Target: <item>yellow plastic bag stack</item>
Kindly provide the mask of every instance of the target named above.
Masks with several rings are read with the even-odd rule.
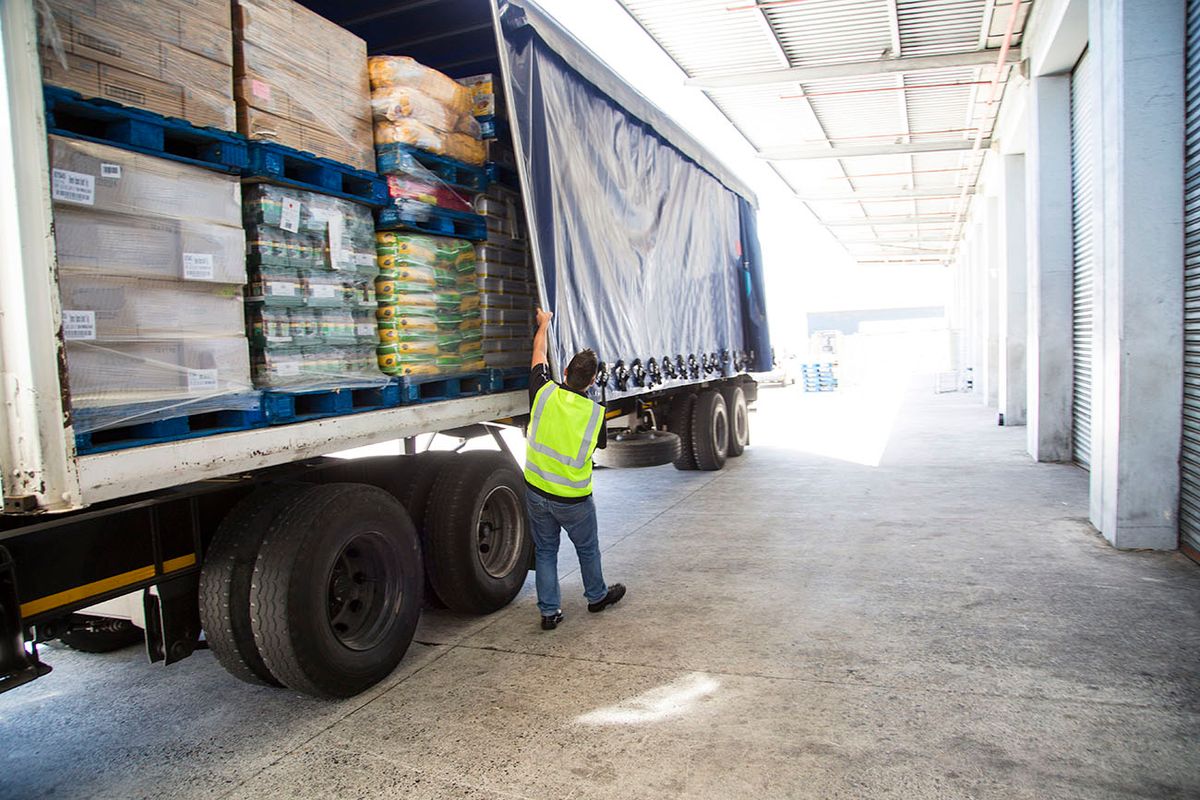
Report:
[[[376,282],[377,313],[379,342],[377,353],[380,370],[389,375],[408,376],[450,375],[483,370],[485,366],[482,354],[479,295],[475,285],[475,259],[472,244],[464,240],[398,232],[381,232],[376,237],[380,275]]]
[[[404,56],[378,56],[369,58],[372,108],[376,145],[405,144],[475,165],[483,164],[486,155],[478,124],[472,115],[473,95],[471,90],[443,74]]]

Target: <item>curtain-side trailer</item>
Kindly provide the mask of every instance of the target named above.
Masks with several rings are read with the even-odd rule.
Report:
[[[126,637],[129,623],[99,615],[97,604],[135,597],[150,659],[170,664],[206,645],[236,677],[322,696],[351,696],[385,677],[404,656],[424,602],[432,598],[460,611],[489,614],[510,602],[522,588],[531,562],[521,471],[496,431],[521,424],[528,413],[527,391],[501,391],[102,452],[77,454],[65,358],[35,6],[30,0],[0,3],[0,365],[4,396],[0,441],[4,512],[0,520],[0,692],[48,673],[35,645],[58,638],[99,649]],[[555,312],[549,356],[557,368],[584,346],[599,353],[611,445],[601,456],[609,467],[674,463],[679,469],[718,469],[749,442],[747,407],[756,391],[748,372],[769,369],[770,354],[752,191],[529,0],[415,0],[360,2],[309,0],[303,4],[366,39],[372,54],[405,54],[455,77],[484,72],[502,75],[542,306]],[[327,458],[329,453],[434,432],[495,438],[498,451],[440,452],[350,460]]]

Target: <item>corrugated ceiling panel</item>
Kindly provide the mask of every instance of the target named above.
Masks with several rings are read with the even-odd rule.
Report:
[[[927,55],[966,51],[978,48],[983,32],[984,13],[987,9],[987,0],[896,0],[897,14],[899,22],[901,56]]]
[[[746,4],[737,0],[622,0],[624,6],[685,72],[692,76],[714,73],[744,72],[779,68],[786,66],[769,29],[758,11],[730,11],[729,7]]]

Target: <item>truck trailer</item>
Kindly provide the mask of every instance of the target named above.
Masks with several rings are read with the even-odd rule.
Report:
[[[38,3],[16,0],[0,4],[0,361],[4,396],[0,446],[4,507],[0,522],[0,692],[48,674],[37,644],[59,639],[83,650],[104,650],[144,635],[149,660],[171,664],[206,646],[235,677],[324,697],[353,696],[387,676],[403,658],[425,604],[485,615],[508,605],[521,589],[532,564],[521,469],[499,433],[528,420],[529,396],[519,381],[493,383],[456,397],[368,410],[298,415],[293,422],[108,449],[80,449],[67,367],[39,34]],[[371,54],[403,54],[454,77],[489,73],[498,77],[508,102],[495,123],[510,128],[517,162],[511,180],[522,199],[542,307],[554,312],[549,351],[555,373],[584,346],[597,351],[610,445],[596,457],[606,467],[673,464],[680,469],[718,470],[749,443],[748,407],[757,393],[749,373],[771,368],[754,192],[530,0],[417,0],[346,2],[307,0],[303,5],[365,39]],[[496,450],[413,452],[418,434],[494,440]],[[403,455],[344,460],[330,454],[397,439],[405,442]],[[136,612],[112,611],[133,599]]]

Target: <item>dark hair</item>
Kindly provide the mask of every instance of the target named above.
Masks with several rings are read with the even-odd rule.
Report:
[[[566,367],[565,374],[565,382],[568,388],[578,391],[584,391],[596,376],[598,369],[598,357],[592,349],[585,349],[574,356]]]

